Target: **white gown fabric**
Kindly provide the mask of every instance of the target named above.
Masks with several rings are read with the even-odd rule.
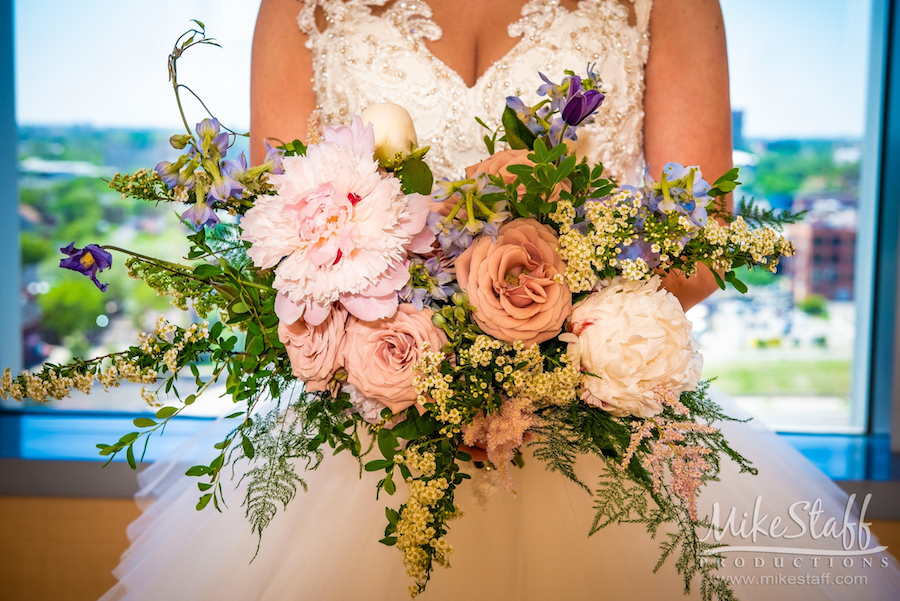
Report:
[[[637,182],[642,169],[643,71],[648,49],[649,0],[635,0],[633,15],[617,0],[583,0],[573,13],[552,0],[528,2],[508,33],[521,39],[513,50],[481,76],[472,89],[428,51],[424,41],[441,36],[426,3],[418,1],[305,0],[299,20],[314,56],[315,88],[326,123],[343,122],[372,103],[390,100],[406,106],[414,117],[421,144],[431,144],[430,161],[437,175],[453,176],[484,156],[476,113],[492,126],[508,95],[518,90],[534,101],[538,69],[557,82],[565,69],[581,70],[594,61],[609,91],[596,123],[581,130],[579,144],[623,182]],[[326,458],[320,468],[304,475],[310,491],[299,495],[266,529],[258,557],[251,563],[257,544],[241,507],[246,487],[237,481],[247,466],[240,463],[226,493],[229,509],[196,511],[196,479],[182,476],[190,463],[224,435],[226,425],[218,421],[179,453],[142,471],[138,502],[145,512],[127,530],[131,543],[115,573],[120,582],[101,601],[136,600],[407,600],[410,579],[405,575],[399,551],[376,542],[383,536],[386,503],[396,508],[406,498],[402,484],[394,497],[375,498],[376,474],[362,474],[348,452]],[[473,470],[475,478],[458,489],[457,502],[467,515],[451,524],[452,569],[437,569],[422,599],[468,601],[682,599],[682,585],[671,560],[656,574],[651,573],[660,551],[639,525],[615,526],[586,537],[594,514],[590,495],[558,474],[547,472],[526,450],[526,468],[513,471],[518,496],[507,495],[488,472]],[[843,548],[840,540],[808,533],[793,539],[728,535],[722,543],[758,547],[750,552],[729,552],[721,574],[732,579],[739,599],[848,600],[900,600],[900,569],[888,553],[848,556],[827,554]],[[790,535],[800,529],[790,518],[791,505],[821,501],[816,533],[833,517],[840,533],[848,500],[845,493],[789,446],[759,425],[730,423],[722,427],[733,446],[760,468],[758,477],[742,474],[726,461],[720,482],[712,483],[700,497],[701,513],[719,505],[722,525],[733,507],[738,531],[745,511],[752,525],[755,502],[765,531],[777,515]],[[602,468],[598,459],[587,457],[577,467],[582,479],[592,485]],[[729,397],[717,391],[714,398],[732,415],[742,415]],[[792,555],[755,550],[770,545],[811,551]],[[328,25],[321,33],[315,25],[315,11],[322,9]],[[808,525],[808,512],[799,504],[793,513]],[[369,6],[388,4],[376,15]],[[700,598],[696,581],[692,598]]]

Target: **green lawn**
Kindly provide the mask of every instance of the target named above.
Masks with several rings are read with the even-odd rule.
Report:
[[[730,364],[712,364],[705,367],[703,373],[706,378],[717,377],[715,386],[735,396],[748,395],[758,396],[775,395],[801,396],[808,395],[834,396],[848,399],[850,393],[851,367],[851,360],[825,360],[803,361],[781,360],[783,361],[761,361]]]

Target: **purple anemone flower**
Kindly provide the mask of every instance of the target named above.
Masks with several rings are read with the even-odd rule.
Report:
[[[97,287],[104,293],[107,289],[108,283],[100,283],[97,278],[97,273],[112,266],[112,255],[97,244],[90,244],[82,249],[75,248],[74,242],[59,250],[68,256],[60,261],[60,267],[81,273],[89,277]]]
[[[181,216],[181,221],[187,224],[198,232],[205,227],[213,227],[220,222],[220,221],[214,210],[205,202],[197,202],[189,209],[184,212]]]
[[[565,105],[562,110],[561,116],[566,123],[571,126],[576,126],[580,124],[594,113],[601,105],[605,97],[602,93],[596,90],[582,90],[581,83],[581,78],[573,75],[570,79],[568,96]]]

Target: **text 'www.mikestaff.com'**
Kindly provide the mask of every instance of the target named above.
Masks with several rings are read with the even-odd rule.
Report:
[[[867,585],[867,575],[835,575],[825,572],[823,573],[791,574],[787,575],[779,573],[765,575],[723,576],[729,584],[740,585],[812,585],[816,586],[827,585],[835,585],[839,586],[850,585]]]

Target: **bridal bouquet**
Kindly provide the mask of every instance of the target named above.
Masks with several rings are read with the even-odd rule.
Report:
[[[498,129],[484,128],[488,159],[459,169],[465,178],[434,182],[408,112],[393,104],[374,105],[347,124],[320,128],[314,113],[305,144],[297,140],[269,150],[263,164],[249,167],[245,157],[225,158],[236,136],[211,117],[170,140],[183,154],[175,161],[112,179],[111,188],[136,199],[186,206],[181,219],[192,227],[185,263],[172,263],[106,245],[66,246],[61,266],[85,273],[103,290],[96,274],[112,266],[111,250],[126,254],[126,269],[181,307],[211,318],[183,329],[165,321],[128,350],[20,375],[3,374],[0,394],[41,401],[124,381],[141,382],[156,415],[133,420],[137,430],[98,448],[105,457],[124,452],[133,468],[142,444],[221,379],[240,410],[229,416],[236,423],[209,464],[191,467],[201,493],[197,508],[221,505],[227,465],[241,459],[252,460],[244,503],[252,528],[259,534],[305,483],[295,467],[317,468],[326,446],[359,457],[362,469],[382,474],[376,487],[391,496],[404,484],[407,498],[387,508],[384,544],[397,546],[417,594],[425,588],[435,566],[449,563],[448,524],[462,515],[454,493],[477,468],[493,469],[512,494],[526,443],[542,466],[575,481],[594,497],[597,513],[590,534],[613,522],[638,521],[654,536],[664,523],[675,525],[662,544],[663,558],[675,553],[687,588],[699,573],[704,598],[731,598],[727,584],[715,575],[715,547],[699,540],[698,529],[710,526],[698,513],[697,493],[726,456],[753,471],[713,425],[726,417],[707,396],[696,339],[678,300],[661,286],[661,275],[710,269],[720,284],[746,291],[735,269],[746,266],[773,270],[793,246],[774,230],[796,215],[777,215],[742,203],[735,218],[723,199],[737,184],[736,168],[709,185],[698,168],[670,164],[639,187],[619,185],[571,149],[579,127],[592,119],[604,100],[602,82],[590,68],[584,78],[570,72],[560,83],[543,78],[536,107],[510,96]],[[585,452],[601,457],[607,466],[594,488],[577,476],[572,464]],[[177,59],[191,46],[213,43],[200,25],[178,41],[168,64],[177,96]],[[268,413],[255,410],[264,399],[278,399],[277,408]],[[212,377],[200,377],[200,364],[212,364]],[[158,403],[163,391],[178,402]]]

